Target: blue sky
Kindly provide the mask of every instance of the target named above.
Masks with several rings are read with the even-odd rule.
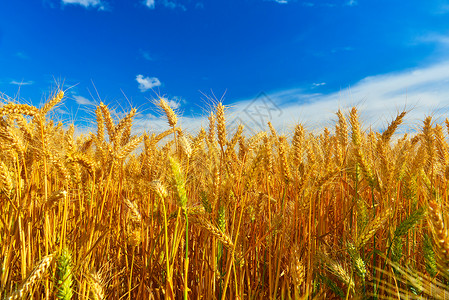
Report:
[[[130,105],[142,109],[137,121],[141,127],[150,130],[164,126],[150,100],[159,95],[165,96],[183,115],[183,127],[193,127],[204,122],[205,95],[215,94],[219,99],[225,92],[224,103],[232,105],[228,118],[241,120],[254,129],[257,122],[270,120],[280,128],[292,126],[297,121],[313,126],[326,123],[337,109],[357,104],[364,113],[367,122],[385,124],[399,109],[412,107],[417,119],[438,109],[445,111],[449,101],[449,1],[341,0],[328,1],[260,0],[42,0],[0,1],[0,93],[39,105],[57,84],[63,82],[67,97],[58,112],[81,121],[100,99],[116,108],[118,112],[129,109]]]

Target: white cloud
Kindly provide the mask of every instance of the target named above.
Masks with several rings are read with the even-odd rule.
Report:
[[[171,1],[165,0],[163,0],[162,3],[165,7],[172,9],[175,9],[177,5],[176,3]]]
[[[173,99],[167,100],[167,101],[171,108],[176,109],[180,108],[182,102],[183,103],[185,104],[186,102],[183,98],[175,96],[175,97],[171,98]]]
[[[157,116],[150,114],[139,114],[134,118],[133,125],[133,134],[144,132],[144,131],[149,132],[160,133],[169,129],[168,121],[165,115]],[[179,116],[178,125],[188,132],[192,133],[196,133],[200,130],[201,126],[207,127],[208,121],[207,117],[201,117]]]
[[[434,43],[439,44],[445,46],[449,46],[449,35],[445,35],[437,33],[430,33],[428,34],[423,36],[419,36],[417,39],[418,42],[429,43]]]
[[[227,104],[231,104],[226,114],[230,134],[240,121],[245,127],[245,134],[249,135],[262,130],[268,130],[267,121],[271,121],[279,132],[290,134],[295,124],[301,121],[309,130],[322,129],[325,125],[333,129],[336,118],[335,113],[339,108],[347,112],[353,106],[357,106],[361,115],[361,119],[365,129],[369,126],[374,130],[384,129],[396,114],[404,109],[409,111],[406,117],[406,121],[399,130],[414,129],[420,125],[427,114],[436,117],[440,114],[449,112],[449,60],[431,65],[402,71],[366,77],[353,85],[349,88],[324,94],[314,92],[310,89],[294,88],[261,95],[257,98],[244,99]],[[168,128],[167,119],[149,115],[136,116],[135,131],[146,130],[161,132]],[[201,126],[207,127],[208,123],[207,116],[180,116],[179,124],[188,131],[197,132]],[[174,108],[179,108],[175,105],[180,103],[176,97],[168,103]]]
[[[321,86],[323,86],[327,83],[323,82],[318,82],[320,83],[313,83],[312,86],[314,88]]]
[[[62,3],[66,5],[67,4],[80,5],[86,8],[91,7],[96,7],[100,10],[104,10],[105,8],[105,7],[101,0],[62,0]]]
[[[365,125],[372,125],[374,129],[384,128],[386,124],[399,111],[406,109],[411,109],[407,118],[412,121],[410,125],[418,125],[428,114],[449,112],[449,61],[424,67],[409,70],[367,77],[361,80],[346,90],[332,92],[327,94],[312,93],[300,88],[295,88],[267,94],[266,99],[257,100],[249,99],[233,103],[229,113],[229,120],[241,120],[246,123],[246,127],[256,132],[267,129],[266,124],[270,120],[277,129],[290,131],[295,123],[301,122],[311,129],[326,126],[334,126],[333,122],[336,118],[335,113],[339,108],[348,110],[351,106],[357,106],[362,114],[362,120]]]
[[[64,109],[60,108],[55,108],[54,111],[56,114],[61,115],[70,115],[68,111]]]
[[[139,84],[139,88],[141,92],[144,92],[155,87],[161,86],[161,83],[159,79],[155,77],[143,77],[143,75],[140,75],[140,74],[136,76],[136,80]]]
[[[186,11],[186,7],[184,5],[177,3],[173,1],[166,0],[162,0],[161,3],[166,7],[170,9],[174,9],[179,8],[184,11]]]
[[[75,100],[77,104],[82,105],[86,105],[95,106],[95,103],[88,99],[82,96],[76,95],[73,96],[73,97]]]
[[[283,4],[287,4],[288,2],[288,0],[274,0],[275,2]]]
[[[17,85],[21,85],[19,86],[26,85],[30,85],[34,83],[33,81],[17,81],[13,80],[9,82],[11,83],[9,84]]]
[[[144,0],[144,5],[151,9],[154,9],[155,7],[155,0]]]
[[[308,7],[313,8],[311,7],[316,7],[333,8],[338,6],[334,3],[320,2],[314,2],[306,1],[301,3],[303,7]],[[348,5],[346,2],[344,5]],[[287,3],[286,1],[285,3]]]
[[[186,7],[183,5],[174,1],[166,0],[158,0],[157,4],[160,5],[161,5],[167,8],[172,9],[180,8],[181,10],[186,11]],[[155,9],[156,5],[156,0],[144,0],[143,3],[146,6],[151,9]]]
[[[178,109],[180,107],[180,103],[177,102],[173,100],[169,100],[168,102],[169,106],[173,109]]]

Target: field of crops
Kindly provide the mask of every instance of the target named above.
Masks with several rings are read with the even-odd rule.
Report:
[[[167,119],[167,130],[159,134],[133,135],[132,127],[137,111],[133,108],[120,120],[114,118],[108,107],[102,103],[95,109],[97,129],[88,135],[76,136],[74,126],[58,123],[52,110],[64,97],[64,92],[58,91],[40,108],[22,104],[4,102],[0,110],[0,297],[6,299],[342,299],[396,299],[408,297],[449,298],[449,238],[445,224],[448,196],[449,168],[448,119],[445,128],[428,116],[412,135],[395,134],[407,113],[401,113],[381,132],[368,131],[359,119],[357,108],[336,112],[336,127],[323,129],[320,134],[313,134],[297,123],[293,131],[281,136],[269,122],[266,131],[249,137],[242,125],[230,133],[226,120],[226,107],[217,102],[210,113],[208,127],[193,134],[178,127],[178,117],[162,97],[157,104]]]

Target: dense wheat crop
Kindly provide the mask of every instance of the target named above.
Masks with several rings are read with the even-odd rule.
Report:
[[[54,123],[51,110],[65,97],[59,90],[42,108],[6,102],[0,108],[0,297],[7,299],[183,299],[327,299],[334,298],[383,299],[413,297],[448,297],[449,238],[445,223],[448,204],[449,146],[446,139],[449,120],[444,128],[427,116],[417,133],[399,136],[395,133],[406,114],[401,112],[382,132],[367,131],[359,120],[357,108],[337,112],[335,128],[325,128],[321,134],[313,134],[298,123],[290,133],[279,135],[271,124],[267,123],[267,131],[249,137],[242,125],[233,131],[227,127],[225,106],[218,103],[208,117],[209,126],[192,135],[178,126],[178,117],[163,98],[157,102],[167,118],[167,130],[159,134],[133,135],[132,126],[137,112],[134,108],[119,120],[115,119],[107,106],[102,103],[95,109],[97,131],[81,136],[74,136],[75,127]]]

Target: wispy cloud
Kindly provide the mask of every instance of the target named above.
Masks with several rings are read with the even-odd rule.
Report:
[[[78,105],[82,105],[95,106],[95,103],[92,101],[82,96],[77,95],[73,95],[74,100],[75,100]]]
[[[179,3],[173,1],[167,0],[162,0],[161,3],[164,6],[170,9],[174,9],[178,8],[184,11],[186,11],[186,7],[183,5]]]
[[[353,106],[357,106],[362,115],[361,119],[366,128],[369,126],[377,131],[386,127],[396,113],[404,109],[409,110],[406,123],[402,126],[402,130],[413,129],[428,115],[435,114],[435,116],[449,112],[449,61],[418,68],[367,77],[345,89],[327,93],[315,93],[313,88],[293,88],[270,93],[262,93],[254,98],[237,100],[231,103],[226,115],[227,123],[229,127],[229,134],[233,133],[238,124],[244,124],[246,134],[253,134],[266,129],[268,120],[281,132],[289,133],[297,122],[303,123],[309,130],[319,130],[326,126],[333,128],[336,118],[335,114],[339,108],[347,112]],[[151,128],[155,131],[164,131],[167,127],[166,120],[146,116],[138,119],[136,128]],[[202,126],[207,126],[208,122],[207,118],[203,116],[194,117],[190,116],[180,117],[180,123],[183,128],[195,132]],[[173,108],[177,108],[175,103],[170,102]],[[318,87],[323,83],[317,83]]]
[[[103,2],[100,0],[62,0],[62,3],[65,5],[69,4],[74,5],[78,5],[82,6],[86,8],[92,7],[96,8],[100,10],[105,10],[105,6]]]
[[[302,6],[306,7],[310,7],[310,8],[314,7],[325,8],[333,8],[343,6],[354,6],[358,5],[358,4],[357,0],[346,0],[346,1],[337,5],[337,4],[329,2],[320,2],[318,1],[314,2],[310,1],[305,1],[301,2]],[[275,1],[277,0],[272,0]]]
[[[266,124],[269,120],[277,129],[290,131],[296,122],[300,122],[312,129],[317,129],[326,126],[333,126],[332,122],[336,119],[335,112],[339,109],[347,110],[353,106],[359,106],[364,124],[371,125],[376,129],[382,129],[397,112],[403,109],[411,109],[408,118],[414,125],[423,120],[426,115],[447,113],[449,109],[448,101],[449,97],[449,60],[441,63],[399,72],[367,77],[354,84],[349,88],[325,94],[312,92],[302,88],[295,88],[267,94],[257,99],[248,99],[234,102],[230,111],[228,120],[232,123],[242,121],[251,133],[267,129]]]
[[[169,100],[168,103],[170,107],[174,109],[178,109],[180,107],[180,103],[178,102],[173,101],[175,100]]]
[[[155,9],[157,4],[158,6],[160,5],[170,9],[174,9],[178,8],[184,11],[186,11],[186,7],[184,5],[174,1],[166,0],[158,0],[156,4],[156,0],[144,0],[143,3],[146,6],[151,9]]]
[[[290,1],[288,0],[272,0],[275,2],[282,4],[286,4]]]
[[[446,110],[449,97],[449,61],[429,66],[401,72],[368,77],[360,81],[343,93],[339,91],[325,95],[317,95],[306,101],[300,99],[306,97],[293,91],[277,101],[288,102],[282,107],[288,116],[284,119],[294,120],[296,116],[301,115],[309,119],[311,123],[319,124],[333,116],[333,114],[339,107],[348,108],[353,105],[360,104],[360,108],[364,112],[367,123],[385,122],[383,116],[393,115],[399,110],[405,107],[414,108],[410,114],[410,118],[422,120],[426,114],[432,114],[436,109]],[[304,105],[298,105],[288,101],[288,97],[301,101]]]
[[[141,92],[144,92],[155,87],[161,86],[161,83],[159,79],[155,77],[144,77],[144,76],[139,74],[139,75],[136,76],[136,80],[139,84],[139,88]]]
[[[167,100],[168,104],[174,109],[179,109],[181,106],[181,104],[186,104],[186,100],[184,98],[176,96],[175,96],[170,99]]]
[[[416,39],[418,43],[434,43],[445,46],[449,46],[449,35],[446,35],[438,33],[428,33],[428,34],[417,37],[417,39]]]
[[[326,126],[333,128],[336,118],[335,114],[338,109],[348,112],[352,106],[357,106],[362,116],[361,120],[365,126],[376,130],[380,130],[386,127],[396,113],[405,109],[409,111],[402,129],[416,129],[416,125],[423,120],[426,115],[437,115],[449,112],[449,60],[434,64],[412,69],[366,77],[347,88],[328,93],[318,93],[314,92],[313,86],[323,86],[325,82],[318,82],[307,88],[300,87],[268,93],[261,93],[255,98],[237,100],[230,104],[226,117],[229,128],[229,134],[233,134],[237,125],[241,123],[245,126],[245,134],[253,134],[266,129],[268,120],[281,132],[289,133],[297,122],[303,123],[309,130],[319,130]],[[136,132],[146,130],[161,132],[169,128],[166,119],[149,114],[136,116],[134,127]],[[181,116],[179,123],[184,129],[195,132],[209,123],[206,116]],[[159,80],[141,75],[136,78],[139,83],[142,92],[160,84]],[[168,100],[172,108],[177,109],[184,100],[174,97]]]
[[[324,82],[320,82],[318,83],[314,83],[312,84],[312,88],[316,88],[317,87],[326,85],[326,83]]]
[[[9,84],[16,85],[20,85],[18,86],[26,85],[30,85],[34,83],[33,81],[19,81],[13,80],[9,82],[11,83]]]
[[[70,115],[68,111],[66,109],[58,108],[60,107],[56,108],[55,107],[54,111],[56,114],[61,115]]]
[[[143,3],[146,6],[151,9],[154,9],[155,7],[155,0],[144,0]]]
[[[315,93],[312,88],[295,88],[269,93],[260,93],[256,98],[243,99],[231,102],[226,114],[227,123],[229,127],[229,134],[233,134],[238,124],[243,124],[245,128],[245,133],[250,135],[258,132],[268,130],[267,124],[268,120],[281,132],[289,134],[296,123],[302,123],[310,130],[320,130],[327,126],[332,128],[336,119],[335,114],[339,108],[347,112],[353,106],[357,106],[361,114],[362,123],[367,127],[377,130],[385,128],[398,111],[405,109],[409,111],[405,123],[400,130],[414,129],[423,120],[426,115],[437,115],[449,112],[449,60],[433,65],[397,72],[367,77],[354,84],[349,88],[328,93]],[[136,117],[135,127],[136,131],[149,129],[156,132],[160,132],[166,130],[168,126],[166,119],[149,114]],[[181,116],[179,123],[185,129],[194,132],[198,131],[201,126],[205,127],[209,123],[206,116]],[[176,109],[181,101],[174,101],[170,100],[169,104]]]

